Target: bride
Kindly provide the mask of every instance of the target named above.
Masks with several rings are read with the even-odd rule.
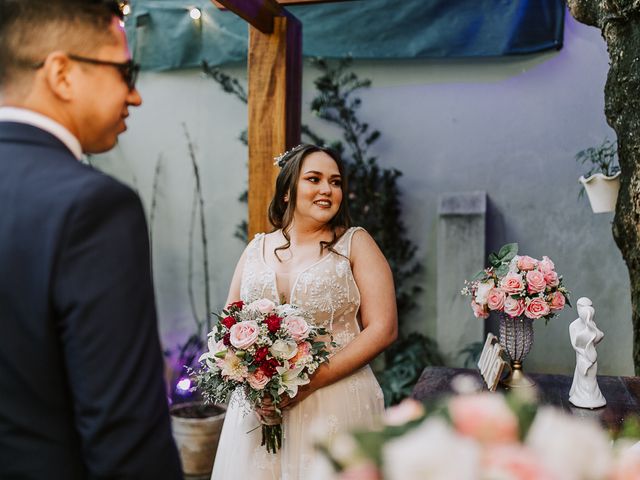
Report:
[[[350,227],[343,163],[333,151],[311,145],[300,145],[278,159],[281,170],[276,181],[276,191],[269,208],[269,218],[276,230],[267,234],[258,234],[249,244],[239,260],[231,284],[227,304],[241,298],[245,303],[266,297],[274,301],[297,304],[311,313],[316,326],[323,326],[330,330],[337,345],[328,363],[321,366],[294,398],[285,398],[280,406],[283,410],[283,447],[275,454],[268,453],[261,443],[260,423],[255,415],[247,415],[239,397],[230,401],[217,452],[211,480],[260,479],[294,480],[310,478],[316,465],[311,428],[317,427],[331,435],[343,429],[372,426],[384,407],[382,392],[368,364],[377,355],[397,338],[397,316],[392,274],[387,261],[370,235],[360,227]],[[257,413],[265,418],[272,412],[267,404]]]

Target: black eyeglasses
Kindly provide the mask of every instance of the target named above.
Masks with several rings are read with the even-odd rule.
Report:
[[[71,54],[67,54],[68,58],[75,61],[95,65],[110,66],[116,68],[120,73],[123,79],[130,91],[134,90],[140,68],[140,65],[131,60],[124,62],[116,62],[100,60]],[[42,68],[44,65],[44,61],[31,66],[36,69]]]

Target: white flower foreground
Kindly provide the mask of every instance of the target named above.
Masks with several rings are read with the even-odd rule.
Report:
[[[599,425],[590,419],[574,417],[553,407],[538,407],[528,399],[486,392],[454,396],[443,403],[426,408],[419,402],[409,399],[387,411],[384,420],[377,431],[358,431],[343,433],[331,439],[321,439],[317,444],[334,467],[336,480],[612,480],[640,480],[640,448],[634,443],[638,440],[626,437],[613,441]],[[627,425],[627,431],[635,430]]]

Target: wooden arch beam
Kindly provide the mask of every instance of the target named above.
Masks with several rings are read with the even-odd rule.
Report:
[[[274,0],[217,0],[249,23],[248,84],[248,134],[249,158],[248,203],[249,207],[248,222],[249,240],[258,232],[270,231],[272,227],[268,221],[267,210],[273,194],[278,168],[273,165],[273,158],[300,143],[302,59],[302,27],[300,21],[285,10]]]

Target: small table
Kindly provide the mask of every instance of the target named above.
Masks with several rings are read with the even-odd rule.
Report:
[[[633,415],[640,415],[640,377],[604,376],[598,376],[598,384],[607,402],[606,406],[593,410],[574,407],[568,400],[572,377],[564,375],[526,373],[536,384],[539,394],[540,403],[557,406],[577,416],[596,419],[608,430],[613,433],[618,432],[625,419]],[[412,392],[412,397],[421,401],[431,401],[448,394],[452,394],[451,381],[454,376],[464,373],[473,376],[484,385],[482,378],[477,370],[443,367],[426,367]]]

